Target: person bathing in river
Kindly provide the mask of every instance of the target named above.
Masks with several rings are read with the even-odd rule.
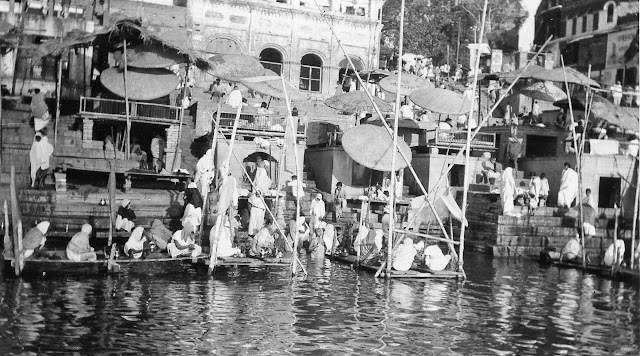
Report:
[[[24,258],[32,256],[35,251],[44,247],[46,240],[46,234],[50,225],[49,221],[43,221],[39,223],[38,222],[37,226],[29,230],[25,235],[23,240]]]
[[[582,260],[582,248],[580,240],[580,232],[573,237],[568,241],[562,250],[560,257],[560,262],[564,261],[577,263]]]
[[[129,232],[131,232],[135,225],[136,216],[134,212],[130,207],[131,203],[129,199],[124,199],[121,204],[118,210],[115,224],[116,230],[123,230]]]
[[[318,193],[315,197],[313,201],[311,202],[309,214],[310,214],[310,222],[309,224],[312,231],[315,231],[316,226],[319,222],[323,220],[326,214],[325,205],[322,194]]]
[[[124,251],[125,255],[133,259],[138,259],[146,257],[150,249],[149,244],[150,240],[152,239],[147,231],[141,226],[137,226],[132,232],[128,240],[124,246]]]
[[[268,224],[261,228],[259,232],[253,237],[252,242],[250,253],[252,256],[256,256],[265,257],[266,254],[270,256],[273,254],[275,247],[275,240],[273,234],[275,230],[275,226],[269,222]]]
[[[309,226],[306,222],[306,216],[301,213],[297,221],[294,219],[290,221],[289,226],[290,241],[291,241],[293,247],[296,237],[296,232],[297,230],[298,243],[298,249],[301,249],[303,244],[309,241],[310,230]]]
[[[610,266],[614,265],[619,266],[622,264],[624,256],[626,250],[624,241],[621,239],[617,239],[615,242],[610,244],[605,252],[603,260],[605,266]]]
[[[68,244],[66,248],[66,254],[68,259],[75,262],[88,261],[97,261],[97,256],[95,252],[94,253],[94,248],[90,246],[89,242],[89,238],[92,231],[92,226],[88,224],[84,224],[79,232],[74,235]]]
[[[183,256],[188,256],[197,257],[202,252],[202,248],[195,243],[195,228],[192,224],[187,223],[182,230],[178,230],[173,234],[171,242],[167,244],[167,249],[172,258],[175,258]]]

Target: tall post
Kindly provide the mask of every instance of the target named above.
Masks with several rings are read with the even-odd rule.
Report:
[[[633,157],[637,172],[636,177],[636,190],[635,194],[633,214],[632,221],[632,227],[631,250],[631,259],[630,266],[633,270],[635,263],[635,254],[636,250],[635,245],[636,231],[638,226],[639,214],[640,187],[640,162],[637,157]],[[640,126],[640,121],[638,125]]]
[[[56,107],[56,112],[54,130],[54,147],[57,143],[57,136],[58,126],[60,119],[60,108],[61,86],[62,64],[61,56],[58,62],[57,80]]]
[[[131,129],[130,112],[128,94],[128,83],[127,78],[128,80],[127,49],[127,43],[125,38],[123,41],[124,51],[123,50],[124,79],[124,84],[125,104],[126,126],[126,130],[125,134],[126,138],[125,155],[126,159],[130,159],[130,133]]]
[[[22,267],[22,247],[21,249],[22,228],[21,215],[18,203],[17,192],[16,187],[15,166],[11,165],[10,189],[12,216],[12,240],[14,259],[14,269],[16,277],[20,275]]]
[[[187,92],[189,69],[190,64],[188,62],[185,71],[185,78],[183,87],[182,92],[182,97],[179,118],[179,122],[178,133],[175,151],[171,171],[175,170],[178,156],[180,151],[181,134],[184,117],[184,113],[186,109],[183,104],[186,96]]]
[[[617,201],[614,205],[614,222],[613,245],[613,262],[611,266],[611,274],[613,275],[617,268],[618,263],[618,248],[617,244],[618,232],[618,216],[619,212],[618,203]],[[633,256],[633,252],[632,250],[632,254]]]
[[[458,260],[459,270],[463,271],[464,261],[464,243],[466,226],[465,225],[467,206],[468,199],[469,179],[470,151],[471,137],[472,129],[469,123],[473,113],[473,102],[475,98],[473,96],[470,103],[472,103],[467,121],[467,138],[465,148],[465,168],[463,188],[463,197],[461,211],[462,216],[461,219],[460,242]],[[480,54],[479,46],[477,46],[476,51],[477,49],[474,75],[473,90],[474,92],[476,84],[479,88],[478,81]],[[481,41],[485,25],[488,0],[485,0],[484,3],[481,30],[480,33]],[[451,234],[453,237],[453,232]]]
[[[560,57],[563,71],[565,85],[567,92],[567,96],[570,112],[571,128],[573,140],[573,147],[575,148],[576,156],[576,169],[578,176],[578,205],[580,206],[579,213],[579,225],[578,229],[583,232],[581,234],[582,258],[582,263],[583,267],[586,267],[586,255],[584,249],[584,223],[582,205],[582,184],[580,151],[577,142],[575,127],[574,123],[575,123],[572,106],[571,96],[567,79],[563,56]],[[569,206],[572,202],[568,202]]]
[[[456,58],[456,69],[458,68],[459,64],[459,51],[460,47],[461,29],[461,21],[462,20],[458,19],[458,32],[457,39]]]
[[[2,168],[2,144],[3,140],[2,117],[2,93],[0,89],[0,174],[1,176]],[[3,59],[2,50],[0,47],[0,85],[2,82],[2,77]]]
[[[389,223],[389,228],[387,240],[387,270],[386,277],[391,279],[391,274],[393,254],[393,244],[395,221],[395,210],[396,190],[397,181],[396,176],[396,154],[398,143],[398,127],[400,106],[402,77],[402,62],[404,27],[405,4],[405,0],[401,0],[399,37],[398,52],[398,68],[394,116],[393,137],[391,168],[390,177],[391,175],[391,183],[389,205],[389,212],[390,216]]]

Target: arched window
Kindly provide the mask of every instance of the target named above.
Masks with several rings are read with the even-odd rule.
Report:
[[[322,62],[321,58],[314,54],[307,54],[302,57],[301,62],[300,77],[300,81],[299,88],[302,90],[314,92],[321,92],[322,85]]]
[[[225,54],[242,54],[242,50],[240,45],[231,39],[225,38],[214,38],[207,44],[206,51],[211,54],[216,54],[220,53]]]
[[[264,68],[268,69],[273,71],[279,75],[281,75],[282,71],[282,54],[278,50],[271,48],[266,48],[261,51],[259,58]]]
[[[607,23],[610,23],[614,21],[614,6],[613,4],[609,4],[607,8]]]

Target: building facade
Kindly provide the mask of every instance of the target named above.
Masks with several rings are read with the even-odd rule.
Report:
[[[606,87],[620,81],[623,86],[632,88],[639,84],[638,69],[638,24],[639,4],[638,0],[543,0],[536,14],[535,45],[542,45],[549,36],[554,36],[548,48],[556,68],[561,65],[561,55],[565,64],[586,74],[591,64],[591,77]]]
[[[192,32],[193,48],[208,56],[218,53],[239,53],[258,57],[265,67],[274,71],[312,97],[323,98],[333,95],[340,69],[348,67],[348,62],[338,43],[337,37],[358,70],[376,68],[378,61],[381,23],[380,18],[381,0],[321,0],[310,2],[303,2],[299,0],[251,0],[247,1],[229,0],[218,1],[204,0],[188,0],[187,28]],[[214,78],[203,73],[199,78],[200,84],[209,85]],[[335,32],[335,37],[325,19],[329,20]]]

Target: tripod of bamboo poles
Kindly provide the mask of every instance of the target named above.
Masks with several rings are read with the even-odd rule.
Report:
[[[217,250],[219,235],[220,233],[219,228],[224,228],[222,221],[222,215],[227,213],[225,212],[218,212],[218,216],[215,225],[214,224],[215,230],[213,235],[213,239],[210,239],[210,243],[211,247],[210,256],[209,271],[211,274],[214,270],[217,263]],[[223,165],[228,170],[230,166],[230,162],[231,156],[233,152],[233,148],[237,131],[238,124],[242,109],[242,104],[240,104],[237,109],[236,114],[233,125],[231,137],[229,145],[229,151]],[[208,190],[207,188],[205,196],[208,201]],[[222,181],[225,177],[221,177]]]
[[[586,257],[584,247],[584,221],[582,207],[582,186],[581,163],[581,154],[580,149],[577,143],[576,131],[575,130],[573,109],[570,92],[567,79],[563,56],[560,56],[563,72],[564,80],[567,96],[570,114],[570,122],[572,135],[573,145],[575,149],[576,159],[576,169],[578,176],[578,205],[580,206],[579,213],[579,223],[580,239],[582,255],[582,263],[583,267],[586,267]],[[570,207],[571,202],[568,203]]]
[[[393,255],[393,242],[396,212],[395,214],[396,189],[397,181],[395,169],[396,165],[396,154],[398,143],[398,124],[400,112],[400,97],[402,70],[402,60],[398,60],[398,69],[395,104],[393,132],[392,136],[393,140],[391,166],[391,178],[389,206],[389,230],[387,244],[387,257],[386,266],[387,264],[386,278],[391,278],[391,274]],[[398,58],[402,58],[404,29],[405,0],[401,0],[399,38]]]
[[[279,224],[277,220],[276,216],[266,203],[263,196],[261,194],[259,197],[261,201],[265,207],[265,211],[268,212],[274,223],[279,233],[284,237],[286,237],[286,233]],[[284,240],[287,245],[287,247],[293,250],[293,257],[292,262],[295,262],[301,269],[304,274],[307,275],[307,271],[300,260],[295,249],[295,242],[292,246],[286,238]],[[255,182],[251,178],[247,171],[243,169],[243,173],[251,185],[253,189],[257,189]],[[238,163],[242,165],[242,162],[235,152],[230,151]],[[215,122],[215,130],[220,131],[221,129],[218,122]],[[219,136],[224,139],[227,144],[230,144],[228,140],[223,133]]]
[[[461,211],[461,218],[460,241],[458,261],[461,270],[464,265],[464,243],[466,226],[465,222],[466,218],[469,184],[469,172],[471,136],[471,126],[469,123],[473,115],[475,95],[473,95],[471,101],[471,106],[468,117],[467,124],[467,138],[465,146],[465,171],[463,183],[463,197]],[[480,59],[480,53],[479,46],[475,46],[477,51],[475,64],[474,79],[472,88],[472,92],[475,92],[476,87],[478,84],[478,79]],[[485,29],[488,0],[485,0],[484,3],[480,36],[478,44],[482,42],[482,36]],[[480,94],[477,99],[480,103]],[[480,114],[480,110],[478,110],[478,117]]]

